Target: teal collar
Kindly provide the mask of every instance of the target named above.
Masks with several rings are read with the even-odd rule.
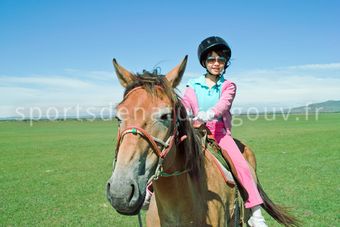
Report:
[[[198,77],[195,83],[200,85],[203,86],[208,87],[208,86],[206,82],[205,75],[201,75],[199,78]],[[218,86],[222,85],[225,80],[226,82],[226,79],[222,76],[224,75],[220,76],[216,83],[217,84],[213,86]]]

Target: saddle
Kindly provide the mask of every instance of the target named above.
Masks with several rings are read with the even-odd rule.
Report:
[[[244,201],[246,201],[248,197],[248,194],[239,182],[237,173],[234,165],[231,159],[226,150],[222,149],[214,138],[211,132],[204,123],[194,122],[193,126],[196,132],[199,136],[202,147],[208,151],[214,156],[214,160],[216,160],[216,165],[220,171],[226,182],[231,188],[237,186]],[[234,139],[242,154],[244,151],[244,145],[238,140]]]

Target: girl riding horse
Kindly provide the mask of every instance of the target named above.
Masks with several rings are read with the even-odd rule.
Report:
[[[248,222],[249,226],[262,227],[267,226],[261,212],[260,206],[263,202],[251,173],[247,162],[241,153],[238,147],[234,141],[231,134],[231,123],[232,117],[230,111],[236,92],[236,86],[232,81],[225,79],[223,75],[228,67],[231,54],[231,50],[226,41],[219,37],[212,36],[205,39],[201,42],[198,48],[198,58],[200,63],[206,70],[205,74],[189,81],[182,100],[188,112],[193,114],[199,120],[206,122],[206,126],[210,129],[215,139],[222,149],[226,150],[232,161],[236,169],[239,181],[248,194],[248,198],[245,204],[246,209],[251,207],[252,215]]]

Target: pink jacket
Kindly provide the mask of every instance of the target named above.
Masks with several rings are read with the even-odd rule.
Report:
[[[215,118],[218,118],[222,116],[223,122],[227,133],[231,135],[231,130],[232,124],[231,126],[232,116],[230,110],[234,99],[236,94],[236,85],[232,82],[228,80],[225,80],[222,85],[222,87],[221,96],[219,100],[211,110],[215,113]],[[196,116],[199,111],[199,108],[197,99],[195,91],[192,87],[187,87],[184,92],[184,94],[182,98],[182,102],[186,109],[192,110],[192,114]]]

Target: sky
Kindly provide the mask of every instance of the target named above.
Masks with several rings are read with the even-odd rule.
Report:
[[[224,77],[235,82],[238,89],[233,108],[257,107],[262,108],[294,107],[330,100],[340,100],[340,1],[303,0],[215,1],[176,1],[91,1],[65,0],[53,1],[25,0],[0,0],[0,117],[16,116],[20,113],[28,114],[35,107],[46,113],[48,108],[74,108],[78,106],[89,108],[110,107],[121,100],[123,91],[115,75],[112,63],[114,57],[124,67],[133,72],[141,72],[159,67],[162,74],[166,74],[188,54],[189,59],[184,77],[178,91],[183,90],[185,84],[189,79],[202,75],[205,71],[200,65],[197,58],[197,47],[204,38],[214,35],[224,38],[232,49],[231,64]]]

